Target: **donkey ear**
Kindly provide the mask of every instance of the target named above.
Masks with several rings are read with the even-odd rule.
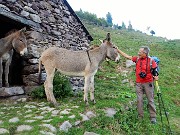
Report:
[[[111,38],[110,37],[110,33],[107,33],[106,40],[110,42]]]
[[[26,27],[25,27],[21,29],[20,32],[26,32]]]
[[[25,31],[25,34],[26,36],[30,36],[32,32],[33,31]]]
[[[103,43],[103,40],[99,39],[100,42]]]
[[[26,39],[33,39],[32,34],[31,36],[32,31],[28,31],[24,32],[24,33],[26,37]]]
[[[100,42],[103,43],[107,40],[105,39],[103,40],[99,39]]]

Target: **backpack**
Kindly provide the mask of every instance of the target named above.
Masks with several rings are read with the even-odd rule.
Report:
[[[150,56],[151,60],[150,61],[150,65],[152,69],[152,60],[154,60],[156,62],[157,66],[157,71],[159,72],[160,69],[159,66],[160,61],[158,57],[154,56]]]

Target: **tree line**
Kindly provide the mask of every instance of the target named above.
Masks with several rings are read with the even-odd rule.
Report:
[[[134,30],[132,25],[130,20],[128,26],[126,26],[126,24],[122,21],[121,25],[115,24],[114,25],[112,20],[113,20],[111,13],[109,11],[106,15],[106,18],[98,18],[96,14],[87,12],[88,11],[82,11],[82,9],[78,10],[80,11],[75,11],[75,12],[80,19],[94,25],[105,27],[110,27],[116,29],[126,29],[130,31]],[[148,27],[148,31],[152,36],[155,35],[155,31],[154,30],[150,30],[149,31],[150,27]]]
[[[86,11],[82,11],[82,9],[78,10],[80,11],[75,11],[75,12],[80,19],[84,21],[88,21],[87,22],[92,24],[94,25],[106,27],[113,27],[115,29],[124,29],[133,30],[133,28],[131,23],[129,20],[129,24],[127,28],[124,22],[122,22],[122,25],[114,24],[113,23],[112,19],[113,20],[111,13],[109,11],[106,15],[106,18],[98,18],[96,14],[90,13]]]

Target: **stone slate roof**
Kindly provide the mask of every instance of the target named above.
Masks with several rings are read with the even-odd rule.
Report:
[[[84,25],[76,14],[67,1],[68,0],[64,0],[64,2],[69,9],[70,12],[75,16],[78,21],[82,26],[84,30],[88,36],[88,37],[92,42],[93,38],[92,37],[87,30]]]

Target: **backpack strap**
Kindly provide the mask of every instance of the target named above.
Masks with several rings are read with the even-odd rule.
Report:
[[[139,57],[137,57],[136,61],[136,65],[139,59]]]
[[[150,58],[150,69],[152,69],[152,60],[154,60],[150,57],[147,58]]]
[[[152,60],[153,60],[149,55],[148,58],[150,58],[150,71],[152,68]],[[136,62],[137,63],[139,59],[139,57],[137,57]]]

